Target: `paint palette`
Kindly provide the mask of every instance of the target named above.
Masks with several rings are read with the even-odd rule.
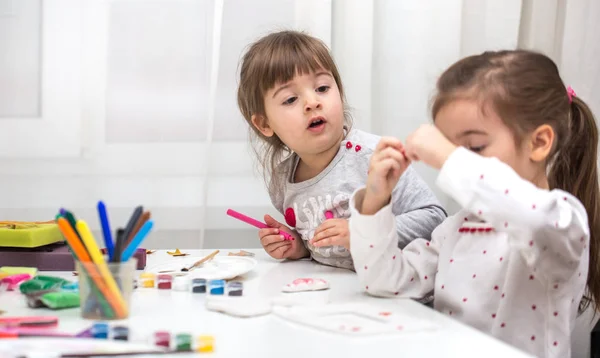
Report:
[[[159,353],[162,349],[147,344],[133,343],[121,341],[117,341],[81,338],[77,339],[69,338],[21,338],[19,339],[10,339],[0,340],[0,357],[16,357],[21,356],[34,357],[56,357],[62,354],[87,353],[99,353],[109,354],[138,352],[142,351],[147,352],[153,351]]]
[[[235,256],[215,256],[214,258],[198,267],[186,273],[191,278],[202,278],[208,280],[229,280],[249,272],[257,265],[257,261],[251,257]],[[187,257],[173,262],[169,262],[161,264],[149,268],[145,271],[157,274],[186,274],[180,269],[191,266],[202,257]]]

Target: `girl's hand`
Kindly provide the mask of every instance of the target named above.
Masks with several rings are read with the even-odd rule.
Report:
[[[314,235],[310,242],[316,247],[331,246],[342,246],[349,250],[350,246],[350,238],[348,220],[346,219],[328,219],[321,224],[315,231]]]
[[[449,141],[434,125],[423,125],[407,137],[405,145],[405,155],[412,161],[421,161],[430,166],[439,170],[443,165],[452,152],[456,149],[456,146]]]
[[[404,148],[402,144],[398,139],[389,137],[384,137],[379,142],[371,159],[369,172],[365,194],[362,206],[360,213],[367,215],[372,215],[378,211],[389,202],[392,192],[401,176],[410,164],[410,162],[404,154]]]
[[[276,259],[298,259],[306,257],[310,254],[301,241],[297,233],[291,230],[283,224],[277,221],[269,215],[265,215],[264,218],[265,222],[270,228],[259,229],[259,236],[261,244],[267,253],[272,257]],[[295,240],[286,240],[280,233],[280,231],[285,231],[291,235]]]

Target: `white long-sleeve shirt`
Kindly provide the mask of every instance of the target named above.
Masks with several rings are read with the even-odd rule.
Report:
[[[586,284],[589,255],[589,227],[585,209],[577,198],[561,190],[544,190],[521,178],[507,165],[494,158],[484,158],[461,147],[454,151],[442,167],[436,184],[464,208],[461,212],[447,219],[433,232],[431,241],[416,239],[401,250],[397,246],[397,234],[394,218],[388,205],[374,215],[361,215],[356,208],[362,206],[365,188],[355,191],[351,200],[352,213],[350,223],[351,250],[357,274],[366,291],[372,295],[421,298],[434,291],[434,308],[538,357],[570,357],[570,336]]]

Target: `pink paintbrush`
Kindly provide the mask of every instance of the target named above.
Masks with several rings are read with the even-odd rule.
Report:
[[[260,229],[266,228],[270,228],[269,226],[264,223],[235,211],[231,209],[228,209],[227,212],[228,215]],[[294,238],[288,233],[282,230],[280,230],[280,234],[284,236],[285,240],[294,240]]]

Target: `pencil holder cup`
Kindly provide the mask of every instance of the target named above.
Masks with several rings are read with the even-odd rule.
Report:
[[[107,262],[98,263],[77,261],[76,264],[79,280],[79,288],[81,317],[86,319],[101,320],[115,320],[129,318],[130,297],[134,288],[134,280],[136,272],[137,259],[132,258],[126,262],[115,263]]]

